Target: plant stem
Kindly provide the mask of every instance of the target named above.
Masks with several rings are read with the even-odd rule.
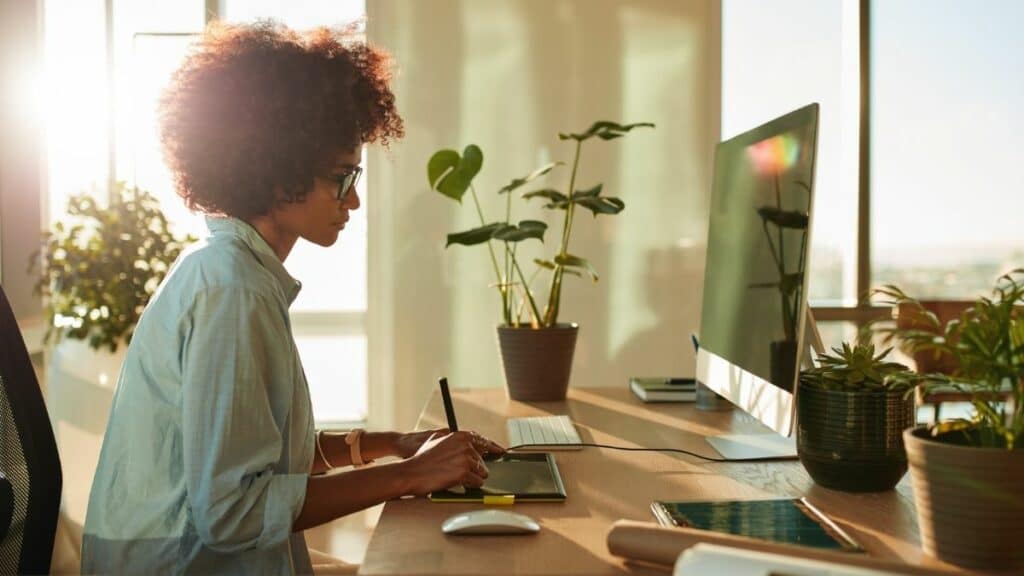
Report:
[[[575,153],[567,196],[569,200],[563,224],[563,230],[559,253],[564,258],[568,253],[568,243],[571,230],[575,204],[572,201],[580,158],[582,141],[577,139]],[[564,272],[563,265],[556,263],[549,292],[549,300],[544,315],[543,325],[548,328],[556,323],[560,304],[560,296]]]
[[[497,279],[502,301],[502,312],[505,322],[509,324],[510,320],[507,311],[507,296],[508,292],[507,287],[503,281],[491,241],[488,239],[488,247],[495,275]],[[482,226],[486,226],[486,221],[474,187],[471,184],[470,191]]]
[[[506,287],[506,296],[504,300],[505,318],[506,324],[510,324],[512,320],[512,314],[514,303],[512,284],[512,270],[511,266],[515,258],[515,245],[510,248],[509,242],[505,241],[505,261],[504,280]],[[510,224],[511,218],[511,207],[512,191],[506,192],[506,216],[505,221],[506,225]],[[518,317],[515,322],[518,323]]]
[[[535,328],[539,328],[540,314],[525,278],[516,258],[513,255],[512,262],[514,267],[518,274],[531,309],[532,315],[531,325]]]

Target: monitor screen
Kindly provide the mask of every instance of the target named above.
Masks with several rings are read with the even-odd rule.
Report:
[[[721,143],[716,150],[699,345],[718,357],[789,393],[795,384],[804,314],[818,106],[813,104]]]

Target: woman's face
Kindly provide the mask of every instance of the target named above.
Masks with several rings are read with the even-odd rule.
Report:
[[[362,145],[354,149],[337,154],[315,177],[312,190],[299,202],[283,206],[279,221],[285,221],[290,232],[313,243],[326,247],[334,244],[349,218],[349,212],[360,208],[360,200],[356,192],[354,183],[346,190],[341,189],[341,182],[352,180],[345,177],[360,169],[359,165],[362,154]]]

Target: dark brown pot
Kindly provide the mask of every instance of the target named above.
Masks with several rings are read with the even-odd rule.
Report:
[[[779,340],[770,343],[770,373],[771,383],[791,393],[795,382],[796,371],[797,343],[791,340]]]
[[[1021,495],[1021,488],[1024,484],[1024,451],[963,446],[930,438],[927,428],[922,427],[908,430],[904,433],[923,548],[925,552],[943,561],[969,568],[1022,571],[1024,567],[1024,500]]]
[[[878,492],[892,489],[906,473],[908,465],[903,442],[903,431],[915,425],[914,397],[902,391],[886,391],[862,393],[823,389],[802,381],[797,394],[797,451],[802,464],[815,482],[827,488],[852,492]]]
[[[559,324],[551,328],[533,329],[528,326],[521,327],[499,326],[497,330],[499,343],[509,394],[512,399],[523,401],[552,401],[565,399],[570,376],[578,328],[578,324]]]

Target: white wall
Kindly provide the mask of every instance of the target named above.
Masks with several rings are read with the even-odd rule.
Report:
[[[37,2],[29,0],[14,1],[2,0],[0,4],[0,281],[19,323],[37,319],[41,312],[39,299],[32,294],[33,280],[26,272],[30,256],[38,247],[41,227],[40,202],[41,155],[37,116],[39,112],[32,84],[34,74],[38,71],[41,41],[39,33]],[[33,342],[29,346],[34,349],[37,343]]]
[[[432,1],[370,0],[367,7],[369,39],[393,52],[400,73],[393,84],[408,136],[389,151],[372,150],[369,162],[370,260],[370,346],[371,424],[411,426],[440,375],[447,375],[455,387],[492,387],[504,385],[494,329],[501,318],[489,260],[484,247],[444,249],[445,234],[478,225],[468,195],[462,207],[428,190],[425,162],[436,149],[477,143],[486,156],[476,189],[491,220],[504,210],[494,190],[548,160],[571,161],[572,147],[557,140],[558,131],[580,131],[596,120],[657,123],[656,130],[637,131],[618,141],[586,143],[577,190],[603,181],[606,194],[622,197],[627,210],[615,217],[577,215],[569,250],[590,259],[602,275],[598,285],[574,277],[567,280],[560,319],[581,324],[571,384],[575,386],[625,386],[629,374],[688,375],[694,371],[688,333],[697,330],[713,147],[719,132],[720,7],[717,0],[679,2],[674,0]],[[561,225],[552,217],[544,254],[553,254]],[[514,220],[548,213],[520,202],[514,208]],[[563,169],[545,182],[565,190],[569,169]]]

